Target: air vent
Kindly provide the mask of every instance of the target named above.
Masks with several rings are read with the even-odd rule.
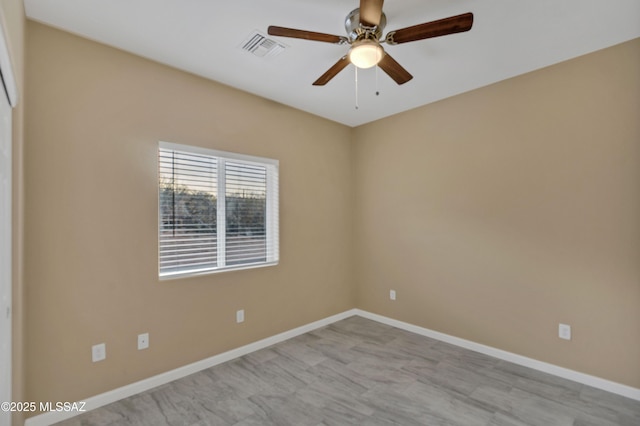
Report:
[[[242,49],[256,56],[265,58],[269,57],[273,57],[279,54],[286,49],[286,46],[272,39],[267,38],[267,36],[255,30],[240,46]]]

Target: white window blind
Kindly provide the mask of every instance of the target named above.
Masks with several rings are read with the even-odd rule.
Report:
[[[162,142],[159,148],[159,273],[162,278],[271,265],[278,263],[278,164],[276,160],[253,157]]]

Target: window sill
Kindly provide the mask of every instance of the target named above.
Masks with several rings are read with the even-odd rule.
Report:
[[[246,264],[241,266],[237,265],[219,268],[210,268],[195,270],[182,271],[170,272],[159,274],[159,281],[166,281],[208,275],[216,274],[225,272],[238,271],[274,266],[278,265],[279,261],[274,261],[272,262],[264,262],[253,264]]]

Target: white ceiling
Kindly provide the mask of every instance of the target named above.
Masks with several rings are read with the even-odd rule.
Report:
[[[225,84],[350,126],[356,126],[629,40],[640,37],[640,0],[388,0],[383,4],[388,24],[384,32],[467,12],[474,12],[474,26],[469,32],[393,46],[384,45],[385,49],[415,77],[400,87],[381,71],[377,72],[377,85],[380,95],[376,96],[376,69],[360,70],[358,78],[359,109],[355,108],[355,67],[349,66],[324,87],[316,87],[311,84],[347,51],[349,47],[303,40],[272,37],[289,48],[272,58],[259,58],[239,48],[254,29],[266,33],[269,24],[345,36],[344,22],[346,15],[360,4],[358,0],[117,0],[25,0],[26,13],[29,18]]]

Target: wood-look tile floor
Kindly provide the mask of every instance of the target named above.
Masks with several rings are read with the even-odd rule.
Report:
[[[65,425],[199,425],[296,425],[365,425],[556,426],[640,426],[640,402],[589,387],[359,317],[352,317],[339,322],[87,413],[61,423]]]

